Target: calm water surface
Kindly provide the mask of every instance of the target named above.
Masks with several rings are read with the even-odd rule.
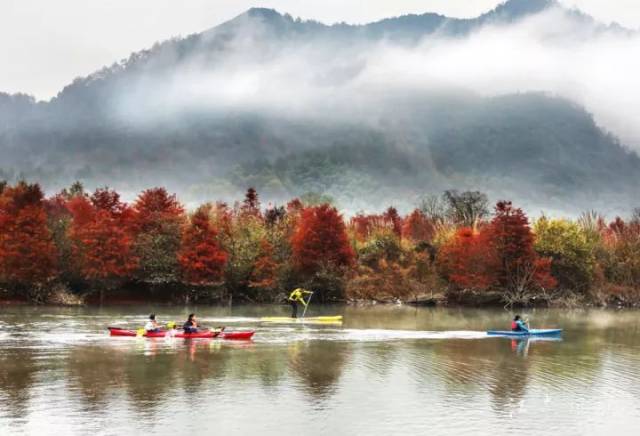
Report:
[[[371,435],[420,434],[636,435],[640,426],[640,311],[529,311],[534,327],[561,327],[566,330],[561,341],[513,341],[503,338],[486,338],[484,330],[508,327],[510,313],[498,310],[418,309],[406,307],[312,307],[309,315],[344,314],[344,325],[273,325],[260,322],[260,316],[286,315],[286,308],[277,306],[220,308],[200,307],[194,309],[204,324],[256,328],[255,340],[248,342],[108,337],[105,327],[109,325],[140,327],[151,310],[163,321],[184,319],[189,308],[131,306],[78,309],[22,307],[0,308],[0,435],[117,435],[140,434],[169,435],[199,434],[246,435],[250,434]]]

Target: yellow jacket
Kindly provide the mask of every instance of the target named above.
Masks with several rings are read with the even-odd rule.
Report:
[[[311,294],[313,293],[302,288],[297,288],[293,291],[292,291],[289,297],[289,301],[298,301],[302,303],[302,304],[306,306],[307,304],[304,299],[303,294]]]

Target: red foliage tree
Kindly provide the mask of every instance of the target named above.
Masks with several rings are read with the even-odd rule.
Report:
[[[464,227],[459,229],[451,240],[441,248],[438,259],[438,265],[447,278],[461,288],[476,289],[485,289],[497,284],[499,280],[497,272],[499,265],[499,259],[493,246],[487,241],[486,234],[475,232],[471,227]]]
[[[0,197],[0,279],[12,284],[25,285],[40,285],[54,277],[56,273],[56,266],[57,252],[47,225],[47,219],[43,199],[43,194],[38,184],[28,184],[20,181],[15,187],[5,186]]]
[[[175,194],[169,195],[165,188],[158,187],[143,191],[138,197],[136,201],[133,205],[133,224],[137,232],[143,232],[145,233],[162,231],[164,227],[182,223],[184,216],[184,208],[177,199]]]
[[[183,233],[181,247],[178,256],[184,278],[190,283],[203,284],[215,282],[221,278],[227,258],[226,254],[219,246],[216,239],[217,233],[210,220],[210,205],[200,206],[191,217],[190,221]]]
[[[489,225],[483,231],[495,250],[500,260],[497,272],[500,286],[517,293],[523,293],[530,285],[545,287],[553,287],[557,284],[550,271],[551,262],[547,259],[540,259],[533,248],[534,236],[529,225],[528,219],[523,211],[519,208],[514,208],[510,202],[506,201],[497,202],[494,217]]]
[[[292,237],[292,251],[294,263],[304,273],[314,273],[324,266],[337,267],[352,265],[354,258],[354,252],[348,240],[345,224],[341,216],[334,207],[325,204],[320,206],[305,208],[302,212],[300,220]]]
[[[122,215],[130,211],[126,204],[120,201],[120,195],[114,190],[105,187],[97,189],[90,197],[92,205],[98,210],[105,211],[114,216]]]
[[[258,257],[256,258],[254,270],[251,275],[250,286],[258,288],[271,288],[276,284],[278,263],[274,260],[274,249],[271,243],[266,239],[262,239],[260,242],[260,248]]]
[[[394,234],[400,238],[401,238],[402,234],[402,219],[399,214],[396,208],[390,207],[383,213],[383,218],[390,227]]]
[[[397,228],[394,228],[394,224],[400,224],[393,218],[393,211],[389,217],[385,217],[385,215],[369,214],[367,215],[360,213],[350,219],[350,226],[357,240],[362,242],[367,240],[373,236],[376,232],[383,232],[386,230],[390,230],[397,235]]]
[[[415,242],[424,241],[430,241],[433,237],[435,233],[435,228],[431,221],[425,216],[423,212],[416,208],[409,216],[405,218],[402,229],[403,236]]]
[[[533,248],[534,236],[529,226],[528,219],[521,209],[513,207],[510,202],[499,202],[495,209],[495,215],[490,224],[481,228],[479,233],[465,227],[459,230],[454,238],[442,248],[439,257],[439,264],[444,273],[454,283],[461,287],[483,289],[496,285],[505,290],[511,300],[526,299],[526,291],[533,287],[554,287],[557,281],[550,275],[551,260],[539,257]]]
[[[73,222],[70,229],[70,237],[74,245],[73,250],[83,277],[87,280],[95,283],[102,289],[112,287],[119,281],[128,277],[135,269],[137,265],[137,259],[132,252],[133,239],[130,221],[132,214],[127,205],[120,202],[118,193],[105,189],[99,189],[88,199],[83,196],[76,196],[69,201],[68,206],[73,216]]]
[[[350,219],[350,226],[357,240],[362,242],[368,239],[372,231],[372,227],[370,217],[366,215],[360,213]]]

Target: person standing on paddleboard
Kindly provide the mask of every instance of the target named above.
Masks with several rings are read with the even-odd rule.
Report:
[[[513,331],[517,331],[528,332],[529,330],[527,323],[525,323],[520,316],[521,315],[515,315],[515,316],[511,324],[511,330]]]
[[[151,314],[150,313],[148,322],[145,325],[144,330],[148,333],[158,332],[159,328],[158,324],[156,320],[156,316],[155,314]]]
[[[191,313],[188,317],[187,321],[183,324],[183,329],[185,333],[197,333],[198,331],[198,326],[195,314]]]
[[[298,303],[302,303],[302,305],[307,306],[308,303],[304,301],[304,294],[312,294],[312,292],[301,288],[296,288],[290,295],[288,299],[292,307],[292,313],[291,318],[297,318]]]

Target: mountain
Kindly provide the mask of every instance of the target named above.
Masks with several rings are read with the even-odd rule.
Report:
[[[542,91],[488,94],[439,80],[421,79],[422,64],[428,64],[435,50],[446,50],[458,41],[465,41],[488,28],[512,28],[533,18],[558,15],[588,36],[602,32],[629,32],[615,26],[604,26],[578,11],[570,11],[549,0],[512,0],[474,19],[454,19],[431,13],[386,19],[366,25],[328,24],[296,19],[269,9],[253,9],[225,23],[196,35],[164,41],[86,77],[76,79],[50,101],[39,102],[27,95],[0,94],[0,178],[12,180],[23,177],[42,182],[47,189],[58,189],[78,179],[90,187],[109,185],[131,194],[148,186],[165,185],[189,201],[237,198],[249,186],[256,186],[264,201],[279,201],[311,191],[329,194],[346,210],[380,209],[390,204],[409,209],[420,195],[450,189],[484,190],[493,198],[511,198],[537,213],[541,209],[572,213],[592,207],[611,212],[625,211],[640,203],[635,183],[640,173],[640,158],[611,134],[603,130],[583,107],[566,98]]]

